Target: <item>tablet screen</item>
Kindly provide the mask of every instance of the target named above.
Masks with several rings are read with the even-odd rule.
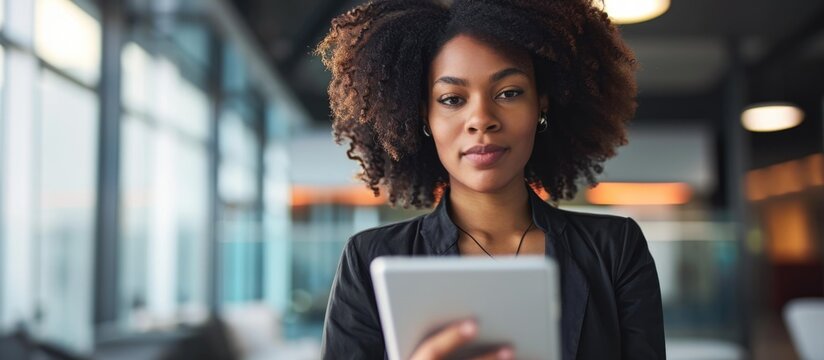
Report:
[[[513,346],[517,359],[560,359],[560,298],[557,267],[552,259],[541,256],[525,256],[516,258],[446,257],[379,257],[372,262],[371,270],[385,342],[390,359],[408,359],[422,340],[439,329],[456,321],[472,318],[478,322],[478,335],[474,341],[455,354],[454,358],[462,358],[506,344]]]

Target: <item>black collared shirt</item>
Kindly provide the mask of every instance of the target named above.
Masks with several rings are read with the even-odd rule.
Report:
[[[637,223],[629,217],[579,213],[558,209],[548,204],[530,190],[529,198],[534,224],[544,232],[546,254],[558,261],[561,277],[562,318],[561,323],[562,355],[563,360],[584,359],[665,359],[665,350],[661,296],[656,268],[645,239]],[[387,255],[426,256],[458,256],[458,230],[447,212],[449,195],[445,195],[433,212],[402,222],[366,230],[351,237],[344,248],[331,291],[324,327],[322,346],[322,359],[387,359],[369,267],[375,257]]]

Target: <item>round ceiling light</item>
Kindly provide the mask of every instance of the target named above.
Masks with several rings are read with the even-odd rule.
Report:
[[[741,115],[741,121],[743,125],[747,130],[755,132],[767,132],[778,131],[794,127],[798,125],[802,122],[804,115],[803,111],[793,104],[782,102],[770,102],[764,103],[754,104],[746,108]]]
[[[616,24],[632,24],[647,21],[657,17],[667,11],[670,5],[670,0],[603,0],[603,9]]]

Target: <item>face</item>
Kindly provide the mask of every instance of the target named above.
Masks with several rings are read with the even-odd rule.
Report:
[[[451,187],[463,187],[478,192],[492,193],[517,183],[522,187],[525,166],[531,154],[541,110],[546,110],[548,99],[537,94],[532,63],[528,54],[505,54],[470,36],[458,35],[445,44],[433,60],[429,76],[429,96],[427,100],[427,118],[440,160],[449,174]]]

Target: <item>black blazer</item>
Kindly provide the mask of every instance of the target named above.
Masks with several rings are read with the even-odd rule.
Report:
[[[529,198],[534,224],[545,232],[546,255],[557,259],[561,276],[562,303],[561,336],[563,359],[665,359],[665,352],[661,294],[656,268],[641,230],[634,220],[622,217],[571,212],[552,207],[529,189]],[[369,268],[372,259],[383,255],[458,256],[458,230],[447,213],[448,197],[447,193],[433,212],[402,222],[366,230],[351,237],[345,246],[332,287],[325,320],[322,344],[322,359],[387,359]]]

